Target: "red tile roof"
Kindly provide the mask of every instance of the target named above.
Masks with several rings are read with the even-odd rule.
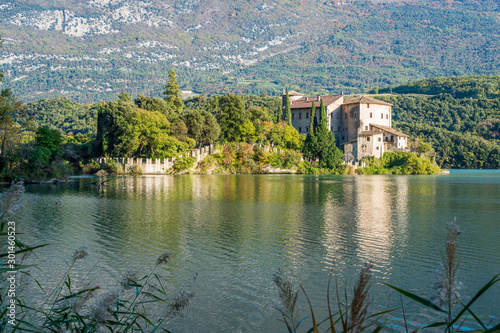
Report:
[[[409,136],[405,134],[396,130],[391,127],[379,125],[373,124],[369,124],[374,128],[376,128],[394,135],[402,137],[407,137]]]
[[[316,108],[319,108],[320,106],[321,101],[316,97],[303,97],[297,100],[291,101],[291,108],[294,109],[304,109],[311,108],[314,101]],[[321,96],[319,97],[324,103],[325,107],[335,102],[343,96]]]
[[[356,96],[358,97],[353,97],[345,98],[343,105],[344,104],[377,104],[381,105],[392,106],[392,104],[382,101],[366,96]]]

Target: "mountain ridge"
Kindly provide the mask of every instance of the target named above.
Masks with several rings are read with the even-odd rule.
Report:
[[[0,34],[4,41],[0,54],[0,68],[5,72],[4,85],[26,101],[47,97],[66,96],[84,103],[114,98],[123,90],[136,94],[160,96],[169,70],[175,68],[182,88],[207,95],[221,93],[262,93],[277,94],[286,83],[314,93],[361,92],[374,86],[388,86],[426,77],[458,75],[500,74],[500,9],[496,1],[446,1],[392,1],[382,2],[360,1],[232,1],[228,2],[203,0],[185,1],[126,1],[122,0],[60,1],[31,0],[23,1],[0,2]]]

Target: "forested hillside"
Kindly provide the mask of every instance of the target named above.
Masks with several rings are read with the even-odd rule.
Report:
[[[9,87],[24,101],[63,96],[84,104],[115,98],[123,90],[137,96],[141,94],[153,97],[160,97],[170,69],[175,69],[181,83],[181,90],[191,90],[202,95],[236,93],[276,95],[288,83],[293,89],[312,94],[358,93],[377,86],[382,88],[430,77],[466,75],[500,74],[500,5],[496,0],[422,1],[345,1],[233,0],[229,1],[117,0],[59,1],[31,0],[0,3],[0,35],[4,43],[0,53],[0,69],[5,72],[4,87]]]
[[[375,97],[392,103],[394,126],[403,132],[410,135],[410,139],[431,143],[437,154],[437,162],[448,168],[500,168],[500,117],[499,76],[476,76],[470,77],[436,78],[418,81],[403,85],[388,88],[393,94],[374,95]],[[95,134],[97,130],[97,104],[84,106],[65,97],[59,97],[28,103],[26,107],[29,116],[37,125],[57,129],[62,133],[67,135],[86,134]],[[172,132],[178,125],[182,133],[182,128],[193,128],[194,124],[208,114],[215,116],[220,121],[221,103],[228,98],[221,96],[198,96],[185,100],[181,115],[184,125],[176,120],[179,115],[173,113],[167,101],[162,98],[152,98],[144,96],[132,96],[133,107],[163,114],[172,124]],[[251,121],[252,126],[242,129],[258,137],[264,130],[263,123],[275,123],[282,118],[281,99],[263,94],[259,96],[251,95],[243,95],[240,99],[247,118]],[[196,134],[194,130],[188,133],[200,143],[204,132]],[[221,128],[225,127],[225,123],[220,123]],[[184,135],[177,135],[182,139]],[[401,94],[395,92],[406,92]]]
[[[404,85],[379,90],[384,92],[392,91],[393,95],[377,97],[393,104],[393,117],[395,127],[408,134],[413,138],[418,137],[432,144],[437,153],[438,157],[445,167],[473,168],[500,168],[500,76],[476,76],[469,77],[435,78],[417,81]],[[378,91],[377,87],[370,92]]]

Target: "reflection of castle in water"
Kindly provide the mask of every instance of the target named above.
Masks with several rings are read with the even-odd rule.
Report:
[[[338,177],[333,180],[322,177],[291,176],[281,179],[276,176],[225,176],[191,175],[187,176],[159,176],[125,177],[110,181],[103,191],[112,197],[136,198],[143,202],[137,205],[137,220],[143,214],[155,216],[155,211],[164,211],[166,205],[170,206],[168,214],[184,221],[192,221],[182,228],[209,228],[216,238],[221,227],[228,232],[226,223],[230,223],[233,237],[245,239],[241,233],[256,232],[265,238],[271,236],[275,230],[281,230],[284,250],[291,263],[314,253],[326,252],[325,260],[334,259],[337,264],[348,264],[353,257],[389,264],[393,249],[406,246],[409,203],[408,202],[409,182],[407,177],[368,176]],[[155,226],[150,226],[158,232],[166,228],[178,235],[182,232],[172,219],[165,220],[158,217],[153,219]]]
[[[336,265],[347,265],[350,258],[357,257],[363,260],[373,260],[377,262],[390,263],[392,250],[396,247],[400,248],[405,246],[407,236],[408,216],[408,196],[409,186],[407,177],[391,177],[381,176],[357,177],[346,178],[342,188],[342,202],[329,201],[324,207],[325,215],[325,242],[329,258],[335,258]]]

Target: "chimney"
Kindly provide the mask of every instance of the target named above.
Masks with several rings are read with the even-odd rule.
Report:
[[[320,101],[320,97],[322,96],[318,96],[317,99],[319,101]]]
[[[308,101],[308,97],[306,97],[306,101]]]
[[[341,95],[343,96],[344,95],[344,91],[341,91]]]

